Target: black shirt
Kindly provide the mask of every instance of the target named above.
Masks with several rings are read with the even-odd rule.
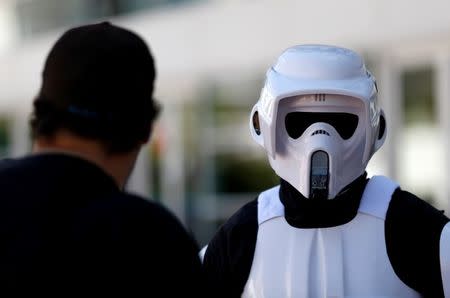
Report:
[[[62,154],[40,154],[14,160],[4,160],[0,162],[0,296],[10,297],[15,296],[93,296],[101,297],[122,295],[128,297],[142,296],[155,297],[201,296],[200,290],[203,286],[201,267],[198,256],[198,246],[175,217],[163,207],[139,197],[120,191],[111,177],[93,164],[80,158]]]

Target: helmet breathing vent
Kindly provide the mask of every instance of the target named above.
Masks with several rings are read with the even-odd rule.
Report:
[[[314,131],[311,135],[312,136],[321,134],[324,135],[330,136],[330,135],[327,131],[323,130],[318,130]]]
[[[325,94],[315,94],[315,99],[316,103],[318,101],[324,102],[325,100]]]

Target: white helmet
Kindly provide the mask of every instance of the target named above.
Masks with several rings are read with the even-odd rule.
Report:
[[[275,64],[266,72],[266,80],[259,99],[253,108],[250,117],[250,129],[253,137],[267,152],[271,166],[280,177],[290,183],[305,197],[331,199],[363,173],[373,153],[381,147],[386,137],[385,120],[383,112],[377,105],[377,88],[375,79],[365,67],[363,59],[356,53],[348,49],[324,45],[298,45],[290,48],[283,52]]]

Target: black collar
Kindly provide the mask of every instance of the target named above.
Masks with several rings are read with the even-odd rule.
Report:
[[[23,165],[28,165],[33,168],[37,169],[41,169],[43,177],[47,181],[53,181],[54,185],[66,186],[68,191],[74,192],[81,191],[88,189],[92,194],[101,193],[110,193],[119,192],[120,190],[113,178],[97,165],[89,161],[78,156],[54,152],[56,153],[50,153],[32,154],[23,159],[17,160]]]
[[[368,181],[366,172],[344,188],[334,199],[328,200],[314,200],[306,198],[296,189],[285,180],[281,179],[279,195],[282,202],[285,208],[285,218],[290,225],[299,228],[320,228],[338,226],[346,223],[350,221],[356,216],[364,189]]]

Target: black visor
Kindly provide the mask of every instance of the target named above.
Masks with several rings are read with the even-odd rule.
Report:
[[[345,113],[329,113],[307,112],[292,112],[287,114],[285,118],[285,126],[288,134],[291,138],[296,139],[300,137],[307,128],[313,124],[318,122],[322,122],[327,123],[334,127],[341,137],[345,140],[349,139],[354,133],[357,127],[358,123],[358,116],[353,114]]]

